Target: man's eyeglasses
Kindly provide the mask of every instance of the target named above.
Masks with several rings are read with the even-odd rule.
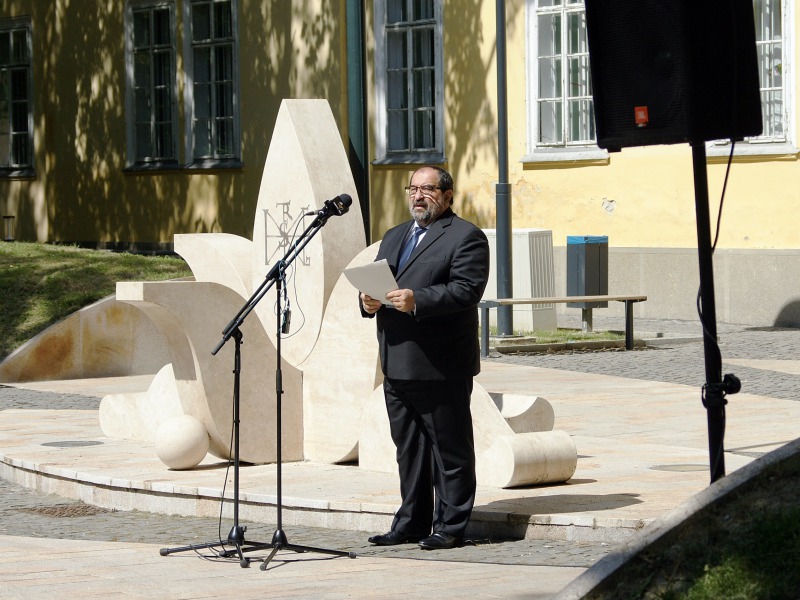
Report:
[[[424,196],[432,196],[437,189],[443,189],[439,186],[428,184],[427,185],[417,186],[409,186],[404,188],[407,195],[411,196],[415,196],[419,190]]]

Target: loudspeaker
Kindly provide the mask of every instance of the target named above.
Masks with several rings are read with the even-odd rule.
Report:
[[[757,135],[763,132],[753,6],[751,0],[585,0],[586,22],[598,146],[616,152],[623,147],[733,139]]]

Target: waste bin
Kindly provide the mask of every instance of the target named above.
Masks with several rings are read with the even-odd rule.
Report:
[[[608,295],[608,236],[567,236],[567,296],[581,296]],[[577,302],[566,304],[569,308],[607,308],[608,302]]]

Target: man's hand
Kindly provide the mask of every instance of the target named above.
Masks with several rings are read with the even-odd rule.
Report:
[[[363,293],[359,293],[364,311],[369,314],[374,314],[381,308],[382,304],[380,300],[374,299],[368,295]]]
[[[386,297],[396,309],[402,312],[411,313],[415,308],[415,299],[413,290],[409,289],[398,289],[388,293]]]

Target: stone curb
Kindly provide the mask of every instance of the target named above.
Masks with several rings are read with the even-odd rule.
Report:
[[[623,349],[625,346],[625,340],[607,340],[603,341],[579,341],[559,343],[541,344],[520,341],[500,343],[494,346],[490,346],[489,350],[504,354],[521,352],[534,353],[543,353],[565,351],[582,350]],[[648,345],[641,339],[634,339],[634,348],[642,348]]]
[[[219,489],[183,485],[155,480],[137,480],[84,473],[26,460],[18,460],[0,453],[0,478],[41,493],[56,494],[66,499],[79,500],[104,509],[125,511],[136,510],[154,514],[199,517],[218,514],[222,493]],[[478,508],[473,512],[468,531],[469,536],[502,539],[532,539],[616,544],[629,539],[652,521],[632,518],[601,518],[579,515],[528,515],[505,511],[482,510]],[[281,499],[283,522],[289,525],[364,532],[381,529],[394,513],[395,504],[335,502],[288,496]],[[241,492],[239,509],[243,519],[252,523],[269,524],[277,521],[277,498],[270,494]],[[232,504],[228,502],[223,505],[223,517],[232,518]]]

